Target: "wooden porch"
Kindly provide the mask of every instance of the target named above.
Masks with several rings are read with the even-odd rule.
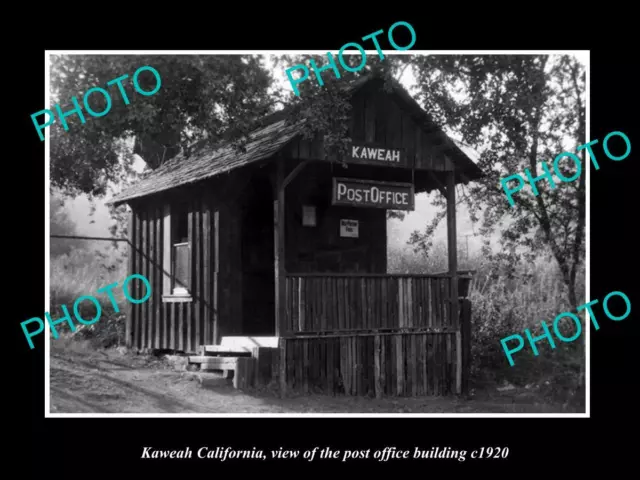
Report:
[[[265,386],[272,382],[283,384],[288,391],[336,395],[389,396],[448,395],[468,392],[471,304],[467,299],[458,299],[459,318],[453,322],[447,300],[449,282],[447,277],[407,275],[294,275],[287,277],[287,317],[292,334],[286,337],[223,337],[221,345],[200,347],[200,355],[190,357],[190,362],[198,364],[203,372],[217,371],[221,378],[233,379],[233,386],[241,389]]]
[[[393,331],[400,330],[445,330],[455,328],[456,322],[451,321],[449,301],[451,297],[449,276],[374,274],[286,274],[286,331],[294,335],[314,335]]]
[[[399,396],[460,394],[467,391],[470,348],[470,321],[471,303],[460,298],[451,309],[451,276],[374,274],[288,274],[286,278],[286,294],[285,313],[287,335],[281,338],[280,355],[285,355],[284,368],[279,374],[281,388],[307,393],[320,392],[334,394],[380,396],[384,395]]]

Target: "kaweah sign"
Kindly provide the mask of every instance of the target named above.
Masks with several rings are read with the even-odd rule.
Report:
[[[351,163],[360,163],[370,165],[374,165],[398,167],[409,167],[407,154],[404,149],[379,147],[377,146],[352,144],[350,154],[348,160]]]
[[[333,178],[332,205],[381,208],[395,210],[414,210],[415,202],[414,185],[410,183],[384,182],[357,179],[339,178]]]

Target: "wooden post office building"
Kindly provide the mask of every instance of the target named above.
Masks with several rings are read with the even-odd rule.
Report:
[[[204,370],[235,371],[236,381],[247,387],[257,381],[276,381],[283,390],[354,395],[437,395],[463,393],[468,378],[470,305],[458,295],[456,236],[455,185],[479,179],[481,170],[433,121],[400,85],[385,91],[381,77],[368,76],[348,87],[352,105],[349,133],[352,143],[345,165],[326,157],[321,134],[309,140],[302,137],[300,124],[285,125],[286,110],[270,116],[252,136],[243,154],[227,146],[205,147],[185,159],[181,153],[147,175],[111,202],[130,205],[129,245],[129,272],[147,276],[154,290],[148,302],[132,305],[127,319],[126,342],[133,348],[183,351]],[[449,273],[436,275],[387,274],[387,210],[413,210],[416,193],[439,190],[447,199]],[[144,295],[141,282],[132,293],[135,299]]]

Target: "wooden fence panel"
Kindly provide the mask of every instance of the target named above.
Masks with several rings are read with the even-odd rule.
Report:
[[[306,274],[302,275],[290,275],[285,280],[287,325],[293,334],[302,333],[346,332],[411,329],[449,328],[456,324],[448,318],[450,309],[446,305],[449,301],[449,276],[359,275],[341,275],[337,274],[319,275]]]
[[[425,333],[398,332],[322,335],[310,335],[284,338],[287,353],[285,369],[287,389],[303,393],[320,393],[333,395],[364,396],[377,397],[390,396],[452,395],[456,393],[456,371],[457,365],[456,332],[446,331]]]

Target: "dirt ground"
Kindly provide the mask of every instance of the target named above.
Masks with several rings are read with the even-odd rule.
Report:
[[[351,413],[575,413],[559,404],[546,403],[530,389],[513,388],[503,391],[493,388],[475,392],[471,401],[454,398],[385,398],[378,400],[373,398],[315,395],[292,396],[282,399],[273,392],[243,392],[228,386],[202,388],[193,372],[179,372],[164,359],[122,352],[115,349],[95,350],[76,342],[65,342],[60,340],[51,340],[50,378],[51,413],[228,413],[232,414]]]

